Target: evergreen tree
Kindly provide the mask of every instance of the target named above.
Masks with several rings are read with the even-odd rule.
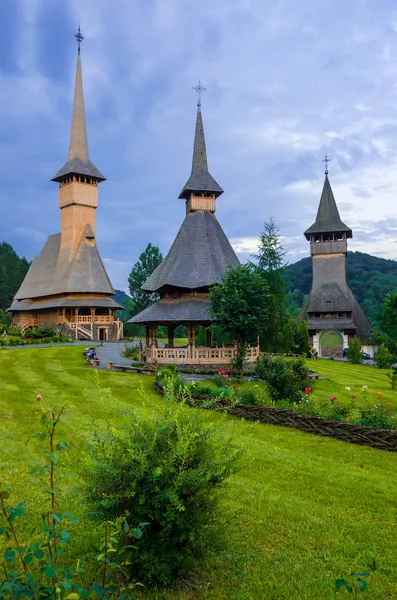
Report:
[[[129,289],[132,300],[135,304],[134,314],[137,314],[149,306],[154,302],[158,300],[158,295],[148,293],[142,290],[142,286],[150,275],[152,274],[158,265],[162,262],[163,258],[159,248],[149,243],[143,253],[139,256],[139,260],[134,265],[128,278]]]
[[[347,360],[353,364],[359,364],[363,362],[363,359],[360,340],[356,337],[355,337],[350,341],[347,356]]]
[[[288,300],[286,289],[284,257],[286,252],[281,242],[280,233],[272,218],[264,224],[264,231],[260,234],[258,253],[253,258],[264,281],[268,290],[268,307],[263,325],[261,329],[260,341],[261,349],[266,351],[281,352],[290,350],[292,345],[293,329],[293,322],[287,308]]]
[[[374,361],[377,367],[382,369],[389,368],[393,361],[392,356],[387,347],[383,342],[378,348],[374,355]]]
[[[308,357],[310,357],[309,333],[307,323],[304,319],[299,321],[295,322],[294,345],[295,353],[300,354],[304,354]]]
[[[11,305],[13,298],[21,285],[30,265],[26,258],[22,258],[18,256],[12,246],[6,242],[2,242],[0,245],[0,309],[5,310]]]

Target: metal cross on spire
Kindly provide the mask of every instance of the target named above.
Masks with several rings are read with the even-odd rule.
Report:
[[[78,55],[80,55],[80,47],[81,43],[84,39],[83,35],[81,33],[80,28],[80,24],[78,30],[79,31],[75,34],[74,38],[75,37],[78,43]]]
[[[328,163],[333,159],[328,158],[327,153],[325,154],[325,158],[321,161],[325,163],[325,174],[328,175]]]
[[[204,87],[203,86],[200,79],[199,78],[198,84],[194,86],[193,87],[192,89],[196,92],[198,96],[197,101],[197,106],[201,106],[201,97],[202,93],[206,91],[206,88]]]

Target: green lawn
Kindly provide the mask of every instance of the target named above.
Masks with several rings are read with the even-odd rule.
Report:
[[[375,403],[377,402],[390,403],[392,410],[397,410],[397,390],[391,390],[390,381],[386,374],[391,370],[379,369],[374,366],[364,364],[358,365],[353,365],[347,362],[327,360],[328,359],[319,359],[315,360],[308,360],[307,365],[326,379],[314,382],[314,397],[320,399],[329,399],[330,396],[335,396],[342,402],[350,402],[350,396],[353,394],[357,396],[356,403],[358,404],[363,402],[363,393],[362,386],[368,386],[366,390],[368,401]],[[378,396],[376,392],[383,394],[383,397]],[[350,391],[346,390],[345,387],[351,387]]]
[[[375,561],[377,568],[371,579],[368,598],[375,600],[396,598],[397,564],[396,557],[397,455],[306,434],[290,429],[249,422],[203,410],[201,416],[246,449],[243,467],[224,491],[219,519],[227,528],[228,547],[198,565],[189,589],[169,592],[139,592],[137,598],[180,600],[330,599],[334,597],[333,580],[356,570],[367,570]],[[13,486],[17,499],[27,499],[27,513],[32,524],[32,513],[41,511],[41,485],[30,473],[40,460],[41,444],[34,436],[39,429],[35,394],[40,393],[50,404],[67,406],[58,437],[73,443],[64,460],[64,469],[78,474],[72,483],[61,482],[62,503],[84,518],[85,508],[81,493],[84,464],[85,446],[93,430],[128,422],[130,409],[149,415],[162,408],[162,400],[152,391],[153,378],[129,374],[90,370],[83,361],[80,348],[0,350],[0,479]],[[346,385],[357,388],[365,385],[391,395],[386,381],[383,389],[378,386],[385,374],[367,367],[319,360],[309,363],[330,379],[318,382],[315,394],[340,394]],[[91,538],[91,528],[83,522],[74,535],[75,543],[85,551]]]

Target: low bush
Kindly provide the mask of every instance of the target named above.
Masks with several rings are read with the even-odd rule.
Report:
[[[382,343],[378,348],[374,354],[374,361],[377,367],[381,369],[391,368],[390,367],[393,361],[393,357],[384,343]]]
[[[34,340],[46,339],[51,341],[55,338],[58,338],[60,334],[60,330],[49,327],[42,326],[44,327],[39,327],[34,329],[30,329],[26,330],[24,337],[27,339],[36,339]]]
[[[139,361],[139,354],[138,349],[136,345],[128,346],[126,343],[121,353],[125,358],[129,358],[135,361]]]
[[[100,599],[105,600],[133,600],[131,593],[136,584],[130,580],[127,570],[127,557],[129,549],[137,544],[147,523],[141,523],[135,527],[130,526],[127,516],[123,515],[111,522],[102,523],[103,543],[84,556],[71,558],[69,548],[72,543],[72,530],[80,521],[69,511],[60,512],[58,504],[58,491],[54,488],[58,483],[58,470],[62,461],[61,455],[67,451],[68,445],[63,441],[56,443],[56,430],[63,412],[63,407],[57,412],[47,409],[42,402],[42,397],[38,393],[37,398],[41,411],[41,431],[37,433],[37,439],[47,442],[47,449],[43,453],[45,461],[35,469],[34,474],[43,478],[43,490],[47,497],[47,504],[37,503],[41,525],[30,532],[30,538],[26,542],[20,535],[19,520],[25,516],[26,502],[21,501],[13,505],[11,488],[0,481],[0,507],[1,523],[0,534],[3,538],[5,549],[0,577],[0,600],[14,600],[25,598],[64,600]]]
[[[363,361],[363,359],[360,340],[356,337],[353,337],[349,343],[347,354],[347,359],[350,363],[355,364],[361,364]]]
[[[280,356],[271,356],[263,354],[259,359],[256,368],[256,373],[258,377],[263,378],[266,382],[268,387],[270,398],[275,402],[285,400],[289,402],[298,402],[301,400],[303,391],[310,383],[308,378],[309,370],[306,366],[303,358],[288,359]]]
[[[97,518],[104,520],[112,520],[127,513],[131,522],[149,522],[139,545],[139,552],[131,547],[128,558],[130,574],[146,585],[158,584],[169,585],[178,577],[184,577],[193,566],[196,559],[212,547],[218,537],[219,527],[217,509],[220,489],[224,486],[230,473],[236,470],[239,453],[228,440],[219,435],[215,428],[210,428],[202,423],[197,411],[191,411],[173,401],[173,391],[167,382],[164,414],[147,419],[135,415],[127,431],[110,431],[97,437],[91,451],[92,461],[88,474],[87,497],[94,507]]]
[[[269,400],[267,392],[264,386],[257,384],[247,383],[238,391],[238,402],[242,404],[253,405],[269,405]]]

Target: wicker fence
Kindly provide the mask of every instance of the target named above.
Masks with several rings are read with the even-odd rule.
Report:
[[[348,442],[371,447],[392,452],[397,452],[397,431],[364,426],[345,422],[335,421],[311,415],[301,414],[289,409],[261,406],[237,404],[233,405],[230,401],[223,398],[216,401],[214,408],[245,419],[298,429],[308,433],[329,437]],[[190,405],[197,407],[205,400],[212,399],[208,396],[200,395],[188,401]],[[164,393],[162,385],[156,381],[155,386],[160,395]]]

